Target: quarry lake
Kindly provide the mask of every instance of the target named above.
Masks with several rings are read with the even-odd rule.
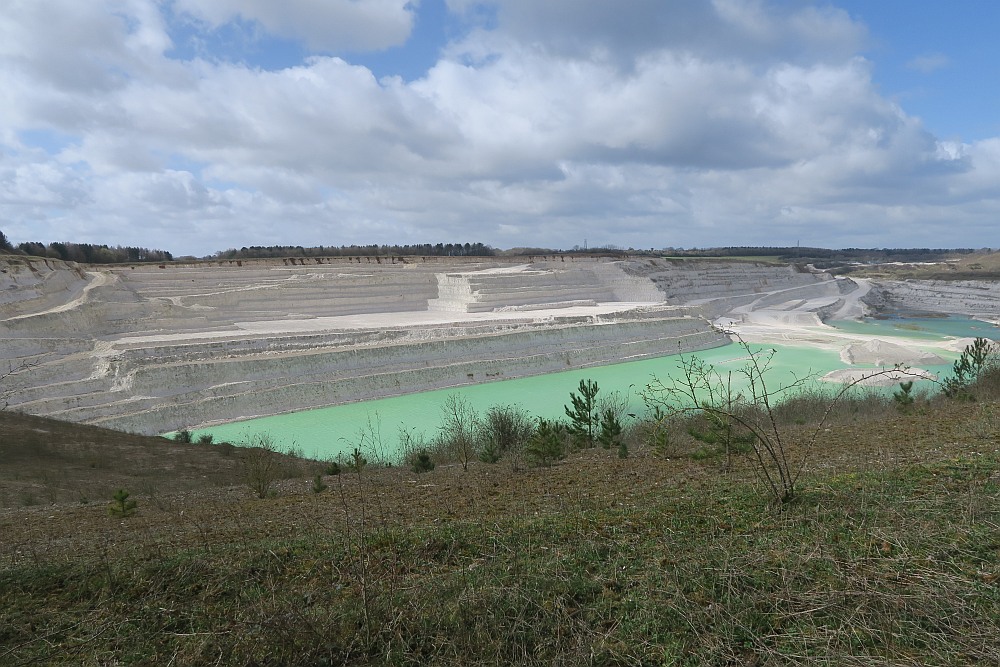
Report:
[[[379,443],[374,454],[390,460],[397,459],[401,429],[432,438],[442,422],[442,407],[449,395],[457,393],[480,414],[493,405],[519,405],[536,417],[563,418],[563,406],[569,402],[569,393],[576,390],[581,378],[595,381],[600,388],[600,397],[616,390],[629,399],[629,412],[641,414],[646,410],[639,394],[654,377],[664,380],[677,374],[681,354],[656,358],[425,392],[234,422],[197,430],[194,435],[211,434],[216,442],[242,443],[259,433],[269,433],[282,450],[296,449],[311,458],[328,460],[362,445],[371,448],[369,434],[374,432]],[[960,318],[898,319],[834,322],[829,323],[847,333],[872,335],[920,348],[924,344],[953,337],[977,337],[1000,338],[1000,329],[988,323]],[[766,380],[772,390],[807,375],[819,376],[845,366],[837,351],[797,345],[750,345],[753,350],[776,349]],[[741,369],[746,364],[746,349],[732,344],[694,353],[724,374]],[[948,364],[921,367],[938,375],[949,373],[951,360],[959,356],[934,348],[934,352],[949,360]],[[733,373],[734,388],[739,373]]]

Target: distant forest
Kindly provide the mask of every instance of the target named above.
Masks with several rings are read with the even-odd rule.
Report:
[[[900,256],[931,256],[956,253],[965,254],[977,252],[973,249],[892,248],[872,249],[856,248],[831,249],[808,247],[756,247],[740,246],[738,247],[724,247],[701,249],[666,249],[668,254],[680,256],[704,256],[709,257],[732,256],[795,256],[824,257],[834,259],[844,259],[852,257],[877,255],[886,258],[894,258]]]
[[[388,256],[493,256],[497,254],[493,248],[482,243],[469,242],[405,245],[354,245],[306,247],[298,246],[253,246],[216,252],[211,258],[221,259],[285,258],[290,257]],[[130,247],[58,242],[46,244],[38,242],[26,242],[15,245],[11,244],[4,233],[0,230],[0,251],[83,263],[100,264],[142,262],[168,262],[175,259],[170,252],[139,247]]]
[[[582,248],[577,246],[568,252],[572,254],[635,255],[681,257],[774,257],[791,263],[811,263],[820,268],[828,268],[847,262],[875,263],[896,261],[901,262],[938,261],[946,256],[979,252],[974,249],[911,248],[905,249],[866,249],[860,248],[830,249],[807,247],[772,247],[666,248],[662,250],[626,250],[613,246]],[[473,242],[401,245],[352,245],[305,247],[301,246],[253,246],[219,251],[203,259],[222,259],[227,260],[269,258],[432,256],[453,257],[480,257],[561,254],[563,250],[525,247],[500,250],[479,242]],[[14,246],[0,230],[0,251],[92,264],[155,262],[168,262],[175,259],[170,252],[139,247],[127,247],[65,242],[48,243],[26,242]]]
[[[776,257],[788,262],[843,262],[847,261],[878,262],[894,261],[905,262],[937,261],[944,257],[957,254],[970,254],[978,251],[974,249],[889,248],[875,249],[852,248],[838,249],[830,249],[806,247],[722,247],[706,249],[665,249],[662,254],[677,257]]]
[[[139,247],[130,247],[72,243],[68,242],[56,242],[45,244],[38,242],[24,242],[15,246],[11,244],[4,233],[0,230],[0,251],[15,253],[81,263],[98,264],[141,262],[166,262],[174,259],[170,252]]]
[[[213,257],[219,259],[243,259],[266,258],[305,257],[375,256],[456,256],[460,257],[471,256],[479,257],[496,255],[496,251],[491,247],[482,243],[466,243],[398,245],[376,245],[322,246],[305,248],[301,246],[272,246],[268,247],[254,246],[216,252]]]

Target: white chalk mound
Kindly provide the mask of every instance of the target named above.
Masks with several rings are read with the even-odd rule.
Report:
[[[916,364],[927,365],[938,365],[947,363],[946,360],[935,354],[902,344],[893,343],[878,339],[873,339],[863,343],[853,343],[844,348],[841,353],[841,360],[848,364],[873,364],[881,366],[908,365]]]
[[[958,338],[946,343],[943,347],[952,351],[961,353],[969,346],[975,343],[976,339],[972,337],[967,337],[963,338]],[[1000,342],[996,341],[988,341],[992,350],[996,351],[1000,351]]]
[[[861,386],[872,387],[881,387],[890,386],[902,382],[921,380],[933,380],[938,379],[936,375],[925,370],[917,368],[884,370],[867,368],[863,369],[854,368],[834,370],[820,378],[824,382],[840,383],[844,384],[853,383]]]

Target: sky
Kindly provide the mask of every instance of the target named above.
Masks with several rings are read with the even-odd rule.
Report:
[[[133,0],[0,0],[0,228],[10,240],[144,246],[197,257],[244,246],[450,243],[481,242],[500,248],[785,246],[848,247],[1000,247],[1000,3],[984,0],[829,0]]]

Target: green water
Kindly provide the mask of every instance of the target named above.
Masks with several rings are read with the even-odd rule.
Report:
[[[366,435],[363,442],[361,432],[377,431],[381,445],[378,452],[391,459],[396,455],[401,427],[431,437],[442,422],[442,405],[450,394],[459,393],[466,402],[480,413],[495,405],[505,404],[518,405],[534,415],[549,418],[564,418],[563,406],[569,402],[569,393],[576,390],[581,379],[595,380],[600,388],[599,397],[616,390],[627,398],[630,412],[641,415],[646,410],[639,394],[654,377],[665,379],[678,372],[679,354],[666,357],[420,393],[272,416],[221,425],[197,431],[195,436],[210,432],[216,442],[246,442],[253,433],[268,432],[284,448],[298,448],[309,458],[326,459],[348,452],[361,443],[370,449],[370,438]],[[798,377],[844,367],[837,353],[804,347],[768,346],[778,350],[767,378],[771,388],[790,384]],[[733,387],[739,387],[737,371],[745,365],[747,352],[736,344],[697,353],[700,358],[714,365],[722,373],[733,371]],[[756,351],[762,346],[750,346]]]
[[[863,321],[837,321],[827,323],[846,332],[884,336],[903,337],[915,340],[941,340],[947,337],[983,337],[1000,341],[1000,327],[988,322],[954,317],[928,318],[914,318],[892,317],[884,319],[867,319]]]
[[[495,405],[519,405],[533,415],[549,418],[564,418],[563,406],[569,402],[569,393],[576,390],[581,379],[595,380],[600,388],[599,397],[616,390],[628,399],[630,412],[641,415],[646,410],[639,394],[655,377],[665,380],[679,373],[680,354],[659,358],[427,392],[260,418],[216,426],[198,431],[195,436],[210,433],[216,442],[247,442],[254,433],[269,433],[285,450],[295,448],[310,458],[329,459],[360,445],[389,460],[397,456],[400,428],[431,438],[442,423],[442,406],[449,395],[457,393],[480,414]],[[832,324],[848,332],[907,339],[916,344],[957,336],[985,336],[997,338],[1000,329],[985,323],[954,318],[871,320],[863,322],[837,322]],[[806,375],[819,375],[845,367],[837,353],[810,347],[785,345],[766,347],[776,351],[766,379],[771,389],[789,384]],[[724,375],[733,370],[733,386],[737,391],[741,388],[738,371],[746,365],[746,352],[741,346],[733,345],[697,352],[698,356]],[[940,376],[949,373],[950,364],[925,368]],[[372,432],[381,444],[372,448]],[[751,350],[762,350],[763,346],[751,346]]]
[[[658,358],[439,390],[272,416],[225,424],[198,431],[195,435],[211,433],[216,442],[246,442],[253,433],[268,432],[284,447],[297,447],[310,458],[326,459],[351,450],[362,441],[360,433],[376,426],[384,451],[390,455],[398,449],[400,427],[431,437],[442,422],[442,406],[449,395],[457,393],[480,414],[494,405],[517,405],[539,417],[564,418],[563,405],[569,403],[569,392],[576,391],[581,379],[594,380],[600,388],[599,397],[616,390],[627,397],[630,411],[637,414],[646,411],[639,393],[655,377],[665,378],[677,369],[679,354]],[[792,382],[795,375],[841,367],[837,353],[786,347],[776,356],[772,376],[775,382]],[[741,368],[747,352],[734,344],[700,352],[698,356],[723,371]]]

